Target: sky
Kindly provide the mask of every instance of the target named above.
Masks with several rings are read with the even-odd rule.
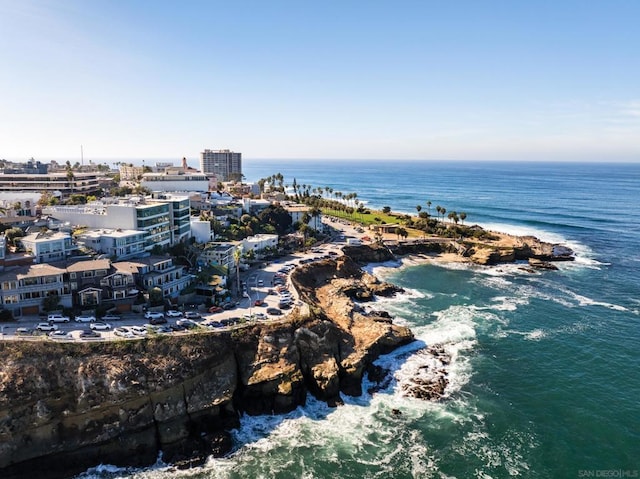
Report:
[[[93,159],[187,159],[195,165],[203,149],[228,149],[241,152],[244,158],[269,158],[600,161],[640,161],[640,0],[437,1],[433,0],[224,1],[106,0],[0,0],[0,158],[16,161],[62,159]]]

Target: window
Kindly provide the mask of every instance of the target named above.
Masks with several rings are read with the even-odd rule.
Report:
[[[76,279],[76,274],[75,272],[71,272],[70,275],[70,279]]]

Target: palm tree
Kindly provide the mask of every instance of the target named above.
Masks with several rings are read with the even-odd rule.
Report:
[[[447,212],[446,208],[442,207],[441,209],[442,219],[444,221],[446,210]]]
[[[438,218],[439,220],[439,216],[442,211],[442,207],[439,205],[437,205],[436,208],[436,210],[438,214]]]
[[[465,212],[461,212],[459,216],[461,221],[464,226],[464,222],[467,217],[467,214]]]
[[[420,211],[421,213],[422,207],[421,205],[417,205],[416,208],[416,209],[419,215]]]
[[[426,203],[428,210],[429,216],[430,214],[430,208],[432,204],[432,202],[431,201],[427,201]]]

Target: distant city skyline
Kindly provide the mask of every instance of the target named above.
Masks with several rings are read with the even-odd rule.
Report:
[[[183,3],[110,0],[57,0],[0,0],[0,160],[79,160],[82,144],[85,162],[179,159],[186,156],[193,167],[204,148],[241,151],[244,159],[375,159],[571,161],[640,161],[640,28],[640,2],[621,0],[602,2],[565,1],[511,2],[362,1],[312,3],[274,0],[233,2],[195,0]]]

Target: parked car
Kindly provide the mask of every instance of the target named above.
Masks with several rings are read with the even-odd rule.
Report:
[[[228,302],[224,303],[223,306],[222,306],[224,310],[228,310],[232,309],[236,307],[235,303],[231,302]]]
[[[102,317],[102,321],[116,321],[120,320],[120,316],[116,314],[110,313]]]
[[[280,309],[276,308],[269,308],[266,310],[267,314],[276,316],[281,315],[282,315],[282,311]]]
[[[195,328],[199,326],[199,324],[191,319],[185,318],[181,319],[178,319],[176,322],[177,325],[184,328],[188,329]]]
[[[168,324],[164,324],[166,325],[157,326],[154,328],[157,333],[162,334],[166,334],[171,333],[174,331],[173,330]]]
[[[256,319],[261,320],[267,319],[267,317],[264,313],[260,312],[256,312],[258,313],[254,313],[253,315]]]
[[[264,305],[264,301],[260,299],[258,299],[254,301],[254,306],[260,306]]]
[[[56,331],[58,330],[58,326],[52,323],[46,322],[39,322],[35,329],[43,332]]]
[[[144,318],[147,319],[157,319],[164,318],[164,313],[160,312],[147,311],[146,313],[145,311]]]
[[[96,321],[96,317],[91,315],[79,315],[75,317],[75,321],[78,322],[94,322]]]
[[[79,336],[82,339],[89,339],[100,338],[101,334],[98,332],[91,329],[85,329],[87,330],[82,330]]]
[[[136,336],[146,336],[147,334],[147,328],[142,326],[132,326],[128,329]]]
[[[126,327],[119,327],[114,329],[114,334],[117,336],[125,338],[133,338],[135,337],[133,333]]]
[[[16,329],[15,335],[18,336],[28,336],[32,335],[33,331],[33,330],[24,327],[20,327]]]
[[[219,306],[211,306],[213,307],[209,308],[209,313],[218,313],[223,311],[223,308]]]
[[[194,311],[188,311],[183,314],[184,318],[189,319],[195,320],[197,319],[201,319],[201,315],[198,312]]]
[[[73,338],[70,332],[69,332],[57,330],[55,331],[51,331],[48,336],[52,339],[57,339],[62,340],[69,339],[73,339]]]
[[[152,325],[166,324],[168,322],[166,318],[163,316],[164,317],[157,318],[153,318],[149,319],[149,323]]]
[[[49,314],[47,317],[47,321],[53,323],[57,323],[59,322],[64,323],[68,323],[70,320],[70,318],[61,314]]]
[[[169,310],[165,312],[165,316],[173,318],[173,317],[178,318],[183,316],[182,312],[175,310]]]
[[[101,321],[99,322],[92,322],[90,325],[90,329],[95,330],[102,330],[106,331],[107,330],[111,330],[111,325],[105,322]]]

